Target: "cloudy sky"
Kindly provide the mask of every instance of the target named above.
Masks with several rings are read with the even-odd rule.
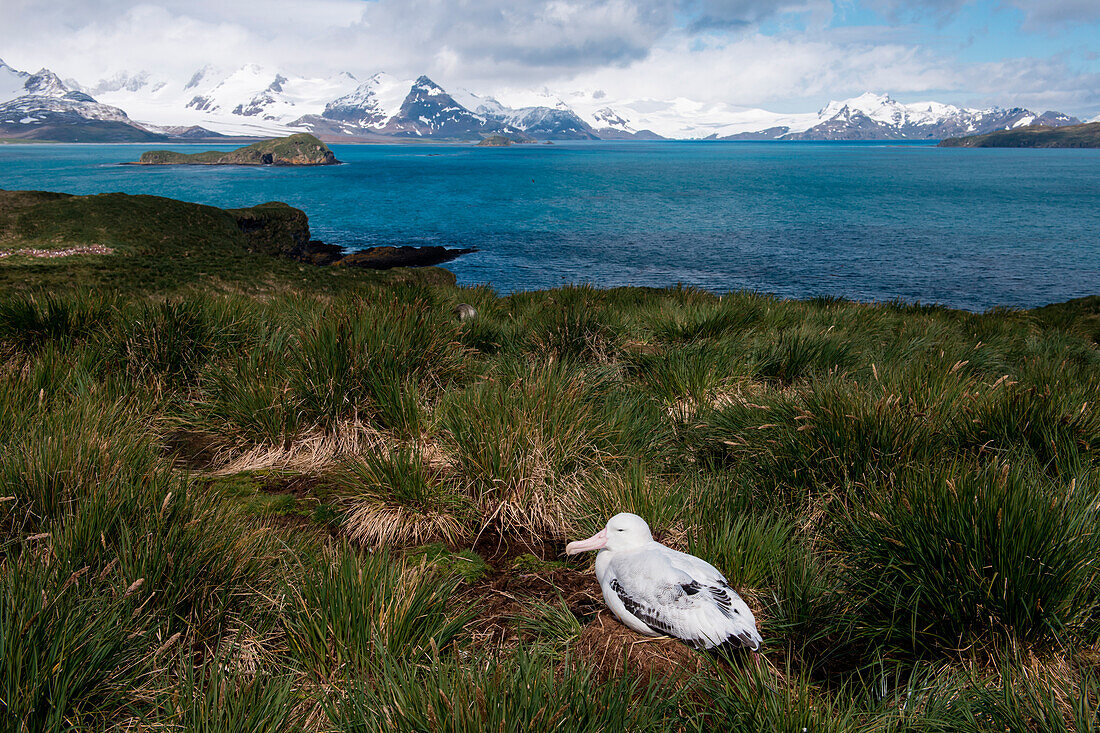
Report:
[[[666,99],[678,96],[786,111],[807,111],[863,91],[888,92],[904,103],[928,99],[968,105],[1019,105],[1093,117],[1100,113],[1100,0],[786,0],[271,0],[176,0],[146,3],[125,0],[0,0],[0,57],[14,67],[35,70],[44,66],[87,85],[121,71],[144,71],[180,78],[207,64],[230,67],[252,62],[300,75],[324,75],[346,70],[361,77],[382,69],[405,77],[425,73],[445,86],[461,86],[490,93],[507,88],[601,89],[611,98]]]

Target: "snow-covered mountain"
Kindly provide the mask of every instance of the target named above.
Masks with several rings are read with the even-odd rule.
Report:
[[[492,96],[483,96],[467,90],[460,90],[454,96],[457,101],[478,114],[510,126],[533,138],[542,139],[600,139],[594,129],[561,100],[544,93],[537,93],[519,103],[518,107],[506,106]]]
[[[123,74],[99,82],[86,89],[102,101],[126,109],[134,118],[158,126],[198,126],[227,135],[270,136],[294,132],[293,122],[304,115],[320,113],[329,101],[353,91],[360,83],[348,72],[325,78],[297,77],[254,64],[247,64],[236,69],[228,70],[207,66],[197,70],[185,81],[153,77],[147,73]]]
[[[11,125],[31,125],[50,119],[52,125],[76,124],[75,120],[115,122],[149,134],[196,140],[214,134],[262,137],[309,131],[331,141],[398,138],[475,140],[495,133],[519,139],[655,139],[774,140],[938,139],[1035,124],[1062,125],[1079,122],[1075,118],[1056,112],[1037,113],[1021,108],[968,109],[935,102],[899,103],[885,94],[868,94],[829,103],[815,113],[779,113],[720,102],[702,102],[682,97],[667,100],[612,98],[602,90],[502,89],[490,95],[463,89],[448,91],[425,76],[407,81],[379,72],[361,81],[347,72],[328,77],[304,77],[250,63],[230,70],[206,66],[184,79],[159,78],[147,72],[119,73],[83,87],[43,69],[34,75],[0,63],[0,102],[6,134],[11,134]]]
[[[42,139],[89,142],[158,140],[163,137],[136,125],[122,109],[101,103],[86,93],[68,85],[48,69],[43,69],[34,74],[13,69],[0,60],[0,136],[18,139]]]
[[[382,71],[373,75],[349,93],[328,102],[320,115],[326,119],[348,123],[352,125],[380,130],[398,113],[413,84],[409,81],[402,81]]]
[[[523,136],[518,130],[505,123],[473,112],[457,102],[452,96],[426,76],[420,76],[414,83],[398,110],[379,131],[399,137],[471,138],[499,134]]]
[[[869,139],[938,139],[963,135],[978,134],[1034,124],[1057,126],[1078,123],[1077,119],[1057,112],[1036,113],[1020,108],[967,109],[935,102],[899,103],[888,96],[867,93],[848,100],[831,102],[814,116],[795,121],[779,121],[764,130],[715,132],[714,137],[722,139],[852,140]]]

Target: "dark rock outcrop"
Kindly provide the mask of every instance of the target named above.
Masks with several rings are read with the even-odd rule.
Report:
[[[477,251],[476,248],[457,248],[453,249],[440,246],[426,246],[422,247],[406,246],[380,246],[349,253],[335,262],[335,266],[363,267],[373,269],[388,269],[398,267],[417,267],[438,265],[453,260],[462,255]]]
[[[340,246],[311,239],[307,214],[282,202],[270,202],[247,208],[226,210],[234,219],[240,232],[244,234],[250,251],[321,266],[340,266],[382,269],[431,266],[450,261],[464,254],[476,251],[476,248],[448,248],[440,246],[381,246],[349,252]]]
[[[305,212],[281,202],[269,202],[252,207],[241,209],[226,209],[236,220],[238,229],[247,237],[249,251],[308,262],[311,244],[308,218]]]

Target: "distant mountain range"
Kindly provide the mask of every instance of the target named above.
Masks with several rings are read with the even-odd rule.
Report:
[[[122,73],[86,86],[43,69],[34,74],[13,69],[0,61],[0,138],[96,141],[204,140],[223,136],[257,138],[308,131],[329,142],[399,139],[474,140],[497,134],[516,140],[681,139],[738,140],[924,140],[985,133],[1033,125],[1061,126],[1081,123],[1076,118],[1057,112],[1036,113],[1022,108],[969,109],[933,102],[902,104],[885,95],[869,94],[830,103],[817,112],[784,114],[726,104],[701,103],[683,98],[610,101],[602,90],[555,93],[548,90],[511,92],[495,98],[462,89],[446,90],[425,76],[405,81],[381,72],[361,81],[347,72],[324,78],[296,77],[251,64],[227,71],[205,66],[185,81],[157,78],[146,72]]]

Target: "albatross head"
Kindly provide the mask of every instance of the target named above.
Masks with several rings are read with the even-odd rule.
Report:
[[[652,535],[646,522],[637,515],[629,513],[620,513],[610,519],[604,529],[588,539],[569,543],[566,547],[566,554],[571,555],[586,551],[604,549],[614,551],[634,549],[652,541]]]

